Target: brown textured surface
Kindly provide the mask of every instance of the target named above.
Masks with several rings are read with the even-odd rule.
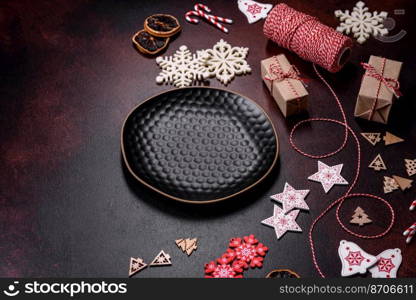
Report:
[[[311,65],[266,40],[262,34],[262,21],[250,26],[233,1],[211,0],[209,5],[214,12],[235,19],[228,35],[203,22],[199,25],[187,24],[182,15],[193,7],[194,1],[93,1],[41,1],[2,1],[0,8],[0,128],[0,276],[127,276],[129,258],[139,256],[150,262],[161,248],[172,255],[173,267],[147,270],[137,277],[202,277],[204,263],[217,257],[225,250],[228,238],[253,233],[270,248],[263,269],[246,271],[246,277],[263,277],[272,269],[282,267],[293,269],[303,277],[317,276],[311,262],[306,234],[289,233],[277,242],[273,230],[260,224],[261,220],[271,215],[273,205],[267,196],[282,190],[285,180],[296,188],[308,188],[312,190],[306,200],[312,211],[298,215],[298,222],[305,231],[318,213],[347,188],[338,186],[325,195],[321,186],[305,179],[316,171],[317,163],[294,152],[288,144],[288,132],[297,119],[284,120],[260,78],[260,59],[283,52],[310,80],[310,116],[340,117],[328,92],[314,74]],[[252,75],[237,77],[228,87],[256,100],[271,116],[280,138],[280,162],[271,175],[260,187],[235,201],[231,200],[217,205],[195,207],[164,199],[138,184],[127,175],[121,163],[119,137],[124,117],[137,103],[170,87],[156,85],[154,81],[159,69],[153,60],[138,54],[131,44],[131,35],[142,27],[144,18],[153,13],[169,13],[178,17],[184,29],[171,43],[165,53],[170,55],[183,43],[193,50],[210,47],[222,37],[232,44],[251,48],[248,59],[253,70]],[[324,73],[341,98],[352,126],[357,131],[389,131],[406,139],[404,143],[384,147],[380,144],[374,147],[362,139],[363,153],[363,172],[355,191],[382,195],[382,178],[384,174],[406,176],[403,158],[415,158],[416,122],[414,71],[416,67],[412,42],[415,38],[414,1],[391,1],[383,3],[374,0],[366,2],[371,9],[385,10],[396,19],[396,27],[391,33],[404,29],[409,32],[400,42],[385,43],[372,39],[354,48],[351,60],[339,74]],[[416,276],[415,242],[406,246],[401,233],[416,217],[407,208],[416,195],[414,187],[404,193],[397,191],[384,197],[395,207],[398,219],[390,234],[379,240],[358,240],[344,233],[336,223],[333,212],[320,223],[315,234],[318,257],[322,268],[329,276],[339,276],[341,266],[337,254],[338,240],[345,239],[357,242],[368,252],[376,254],[388,248],[402,248],[404,259],[398,276]],[[394,105],[390,122],[387,126],[353,119],[352,115],[362,73],[359,62],[368,60],[370,54],[383,56],[404,62],[401,79],[404,96]],[[334,149],[341,140],[342,129],[331,125],[313,124],[298,134],[299,143],[313,153]],[[373,224],[355,230],[361,233],[381,232],[389,212],[374,201],[353,199],[344,205],[341,215],[347,224],[358,203],[373,220]],[[295,8],[319,17],[324,23],[335,27],[338,22],[333,15],[335,8],[351,9],[356,1],[284,1]],[[348,180],[353,178],[355,155],[351,141],[345,150],[336,156],[325,160],[327,164],[345,163],[342,175]],[[199,237],[199,248],[190,258],[177,249],[174,240],[186,236]],[[365,166],[380,152],[389,171],[377,173]],[[394,16],[393,10],[406,8],[406,14]],[[222,86],[219,82],[211,79],[211,86]]]

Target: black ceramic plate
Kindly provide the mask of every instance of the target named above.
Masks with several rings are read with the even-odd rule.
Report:
[[[278,139],[270,119],[261,108],[251,100],[238,94],[220,89],[196,87],[171,90],[148,99],[133,109],[126,119],[122,130],[121,141],[122,154],[126,165],[131,174],[139,181],[154,190],[168,197],[185,202],[200,203],[214,202],[234,196],[252,187],[264,179],[274,166],[278,155]]]

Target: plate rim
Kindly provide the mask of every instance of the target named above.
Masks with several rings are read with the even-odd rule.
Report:
[[[154,191],[166,197],[180,202],[194,204],[206,204],[219,202],[239,195],[251,189],[263,181],[270,173],[273,169],[277,161],[279,154],[279,138],[272,120],[263,107],[251,98],[229,89],[214,87],[207,87],[191,86],[189,87],[175,88],[169,89],[153,95],[147,98],[143,101],[132,108],[124,119],[121,131],[121,149],[123,160],[129,172],[137,181]],[[141,178],[132,170],[127,159],[124,147],[124,134],[126,123],[132,113],[142,105],[151,100],[164,94],[180,90],[187,90],[189,89],[212,89],[235,94],[240,96],[255,104],[263,113],[266,117],[271,125],[275,137],[276,147],[276,152],[272,163],[268,169],[258,180],[246,187],[230,195],[224,197],[207,200],[193,200],[185,199],[171,195],[158,189]]]

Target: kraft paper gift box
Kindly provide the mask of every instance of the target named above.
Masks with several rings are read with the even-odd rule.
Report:
[[[303,84],[302,79],[299,75],[299,73],[295,67],[290,64],[285,55],[282,54],[274,56],[261,61],[261,74],[264,81],[284,116],[286,117],[300,113],[307,109],[307,103],[308,93]]]
[[[402,65],[401,62],[375,56],[370,56],[368,64],[362,64],[366,71],[363,77],[356,104],[354,116],[368,120],[385,124],[388,122],[390,111],[394,101],[394,96],[400,96],[398,79]]]

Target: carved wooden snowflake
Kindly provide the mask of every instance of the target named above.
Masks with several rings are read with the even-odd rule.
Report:
[[[156,62],[162,70],[156,78],[156,82],[159,84],[166,83],[171,83],[177,87],[186,87],[197,81],[201,81],[209,76],[203,64],[203,59],[196,54],[192,54],[190,50],[186,46],[182,45],[172,56],[166,57],[157,57]]]
[[[340,32],[345,32],[346,34],[353,33],[355,38],[357,38],[357,42],[361,44],[365,42],[371,35],[376,36],[380,35],[383,36],[387,34],[388,30],[384,27],[383,22],[387,16],[387,12],[381,11],[379,14],[376,10],[372,13],[368,12],[368,7],[366,7],[364,2],[360,1],[359,0],[351,13],[348,9],[344,13],[340,10],[335,10],[335,16],[340,19],[341,24],[335,29]]]
[[[214,45],[212,49],[209,49],[197,51],[197,54],[204,60],[205,70],[209,75],[211,77],[216,77],[221,82],[226,85],[237,75],[242,75],[251,72],[251,68],[250,67],[245,59],[248,53],[249,49],[244,47],[233,47],[222,39]]]

